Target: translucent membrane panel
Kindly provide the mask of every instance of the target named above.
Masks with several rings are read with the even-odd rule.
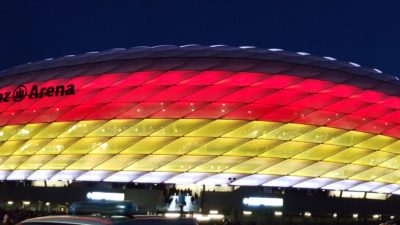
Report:
[[[177,158],[179,156],[171,155],[149,155],[136,162],[124,169],[126,171],[151,171],[155,170],[168,163]]]
[[[96,137],[92,138],[84,138],[80,139],[76,142],[70,146],[65,150],[60,154],[67,154],[65,155],[74,154],[85,154],[95,149],[100,146],[108,140],[108,137]]]
[[[152,134],[152,136],[183,136],[192,131],[210,122],[210,120],[200,119],[183,119],[174,122],[159,130]]]
[[[213,174],[205,173],[183,173],[178,175],[177,175],[165,181],[165,183],[185,184],[192,184],[204,179],[207,177],[211,176]]]
[[[223,155],[236,156],[256,156],[274,148],[275,147],[283,143],[283,141],[274,140],[254,139],[238,146],[227,152]]]
[[[300,142],[288,141],[266,152],[261,154],[260,156],[265,157],[266,157],[289,158],[315,146],[316,145],[312,143]]]
[[[346,146],[352,146],[364,141],[365,141],[373,136],[373,134],[371,134],[355,131],[350,131],[348,132],[343,134],[327,142],[328,144],[332,144]]]
[[[332,178],[341,179],[346,179],[352,176],[361,172],[369,169],[371,167],[359,165],[353,165],[349,164],[351,165],[346,165],[335,170],[327,173],[321,176],[322,177]]]
[[[304,177],[288,176],[284,176],[276,179],[271,180],[263,184],[263,186],[284,187],[290,187],[307,179],[309,178]]]
[[[233,167],[225,171],[227,173],[232,173],[251,174],[256,173],[260,171],[277,163],[282,161],[282,159],[272,158],[263,158],[260,157],[256,158],[252,158]]]
[[[122,171],[115,173],[110,176],[109,176],[102,181],[109,182],[130,182],[134,179],[135,179],[143,174],[142,172],[133,172],[125,171]]]
[[[344,164],[337,163],[323,162],[317,162],[309,166],[294,172],[290,175],[299,176],[318,177],[326,173],[334,170],[342,166],[344,166]]]
[[[259,172],[259,174],[278,175],[287,175],[293,172],[303,168],[313,163],[312,161],[302,160],[288,159],[283,161],[265,169]]]
[[[33,171],[27,170],[15,170],[9,174],[7,178],[7,180],[24,180],[33,173]]]
[[[236,180],[244,176],[244,175],[239,174],[221,173],[222,174],[217,174],[206,178],[206,179],[199,181],[198,184],[215,185],[223,185],[230,184]]]
[[[240,163],[248,159],[247,157],[243,157],[225,156],[220,156],[209,161],[189,171],[192,172],[205,172],[218,173],[228,169],[235,165]]]
[[[369,181],[374,180],[387,174],[393,171],[393,170],[390,169],[377,167],[375,167],[368,169],[349,178],[351,179],[358,180],[362,180]]]
[[[9,140],[20,140],[29,139],[31,138],[37,133],[45,127],[48,125],[44,123],[38,123],[36,124],[29,124],[20,129],[17,133],[10,137]]]
[[[189,170],[214,158],[213,156],[182,156],[163,166],[156,171],[173,172],[185,172]]]
[[[133,182],[142,183],[159,183],[163,182],[168,179],[176,175],[176,173],[166,172],[151,172],[146,174],[145,174],[134,180]]]
[[[322,160],[339,152],[346,148],[347,147],[342,146],[323,144],[321,144],[316,146],[297,155],[293,156],[294,159],[298,159],[315,160],[317,161]]]
[[[357,160],[352,163],[356,164],[367,165],[371,166],[375,166],[388,160],[396,156],[396,154],[380,151],[376,151],[372,153]]]
[[[390,193],[395,192],[395,191],[400,189],[400,185],[396,184],[391,184],[383,186],[377,188],[373,190],[373,192],[384,193]]]
[[[71,127],[59,136],[60,137],[82,137],[86,135],[102,125],[103,124],[106,122],[101,120],[92,121],[88,120],[86,121],[81,121]]]
[[[73,163],[67,167],[65,168],[68,170],[90,170],[92,169],[101,163],[107,160],[112,156],[109,155],[86,155],[84,156]]]
[[[348,148],[336,154],[325,159],[327,161],[343,163],[350,163],[371,153],[372,152],[374,151],[365,149],[357,148]]]
[[[38,170],[34,172],[26,179],[31,180],[49,180],[52,176],[58,172],[59,171],[51,170]]]
[[[51,139],[32,139],[34,140],[29,140],[27,141],[19,148],[12,154],[14,155],[32,155],[34,154],[45,146]]]
[[[142,137],[114,137],[99,145],[93,150],[88,154],[116,154],[132,146],[136,143],[142,139]]]
[[[341,181],[335,182],[327,185],[323,187],[322,188],[322,189],[331,190],[345,190],[357,185],[358,184],[362,182],[363,181],[351,180],[343,180]]]
[[[299,188],[311,188],[313,189],[320,188],[336,181],[337,181],[336,179],[326,178],[316,178],[308,180],[307,180],[303,182],[297,184],[292,187]]]
[[[6,180],[7,176],[12,172],[8,171],[0,171],[0,180]]]
[[[89,137],[96,137],[101,136],[108,137],[115,136],[119,134],[139,122],[139,120],[129,119],[114,119],[116,120],[111,120],[107,122],[98,128],[87,135]]]
[[[399,170],[395,170],[395,171],[389,173],[376,179],[375,180],[375,181],[389,183],[396,183],[400,181],[400,172]]]
[[[359,191],[368,192],[379,187],[381,187],[385,185],[384,183],[376,182],[364,182],[366,183],[362,183],[350,188],[349,190],[352,191]]]
[[[26,142],[24,141],[5,141],[7,142],[3,142],[0,147],[0,156],[7,156],[12,154],[18,149]]]
[[[145,119],[127,129],[118,135],[119,136],[147,136],[163,128],[173,121],[174,120],[168,119]]]
[[[396,138],[380,135],[376,135],[369,139],[356,145],[355,147],[365,148],[370,149],[378,150],[382,148],[391,144],[397,140]]]
[[[299,141],[321,143],[328,141],[346,132],[345,130],[335,128],[327,127],[319,127],[315,129],[296,138],[293,140]]]
[[[133,145],[121,152],[121,154],[149,154],[160,149],[164,146],[176,139],[175,138],[169,137],[147,137],[142,139]]]
[[[234,120],[216,120],[212,122],[186,135],[189,136],[199,136],[212,137],[216,137],[221,136],[246,123],[246,121]]]
[[[6,126],[0,129],[0,141],[4,141],[7,140],[14,135],[21,129],[22,129],[23,125],[14,125],[10,126]]]
[[[277,178],[277,176],[267,175],[260,175],[256,174],[254,175],[246,176],[238,179],[230,184],[233,184],[231,185],[246,186],[257,186],[267,182],[268,181]]]
[[[114,156],[103,163],[94,168],[94,170],[110,170],[115,171],[122,170],[130,165],[144,157],[143,155],[116,155]]]
[[[51,160],[54,156],[52,155],[36,155],[32,156],[19,166],[18,169],[29,170],[36,170],[38,169]]]
[[[283,125],[282,123],[272,122],[256,121],[252,121],[222,136],[225,137],[248,138],[256,138],[278,127]]]
[[[84,173],[75,179],[78,181],[101,181],[105,178],[112,174],[112,172],[110,171],[89,171]]]
[[[400,154],[400,140],[398,141],[397,141],[381,149],[384,151]]]
[[[43,166],[42,165],[41,169],[50,170],[61,170],[65,168],[76,161],[77,160],[83,156],[81,155],[58,155],[49,162]]]
[[[58,154],[60,153],[79,140],[79,138],[58,138],[52,140],[41,148],[40,149],[40,150],[35,153],[38,154],[45,154],[43,155],[50,154]]]
[[[393,158],[386,161],[380,164],[379,166],[393,169],[400,169],[400,156],[395,156],[397,157],[393,157]]]
[[[49,138],[54,138],[61,134],[77,123],[73,122],[54,122],[49,124],[45,127],[33,137],[34,139]]]
[[[279,127],[278,128],[258,137],[260,138],[271,139],[286,140],[290,140],[295,138],[306,133],[307,133],[316,128],[315,126],[306,125],[300,124],[294,124],[290,123]]]
[[[26,160],[30,157],[26,156],[10,156],[9,158],[0,164],[0,170],[14,170]]]
[[[64,170],[59,172],[52,177],[51,180],[58,181],[62,181],[73,180],[81,174],[85,172],[84,171],[74,170]]]
[[[187,154],[194,155],[220,155],[238,146],[247,141],[248,141],[248,139],[228,138],[218,138],[214,140],[209,142],[190,152]]]
[[[155,154],[171,154],[182,155],[187,153],[211,141],[214,138],[198,137],[182,137],[178,139],[173,141],[165,146],[154,152],[152,153]]]

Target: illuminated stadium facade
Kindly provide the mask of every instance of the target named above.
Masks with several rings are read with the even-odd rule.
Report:
[[[174,46],[138,47],[130,49],[116,49],[99,53],[95,52],[26,64],[0,73],[0,180],[62,180],[155,183],[186,183],[309,188],[389,193],[400,191],[400,83],[397,77],[384,74],[376,69],[365,69],[354,63],[341,62],[329,57],[315,57],[302,52],[293,53],[275,49],[266,50],[250,47],[205,46],[190,45],[178,47]]]

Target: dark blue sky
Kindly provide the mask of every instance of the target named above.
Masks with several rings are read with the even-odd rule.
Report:
[[[330,56],[343,60],[353,61],[367,67],[373,67],[395,75],[400,74],[400,2],[396,0],[387,0],[383,1],[369,0],[280,0],[273,1],[261,0],[196,0],[192,1],[144,0],[137,1],[131,0],[66,0],[62,1],[46,0],[0,1],[0,70],[27,62],[71,54],[77,54],[89,51],[99,51],[117,47],[129,47],[143,45],[175,44],[180,45],[191,43],[203,44],[250,45],[266,48],[281,48],[292,51],[303,51],[318,55]]]

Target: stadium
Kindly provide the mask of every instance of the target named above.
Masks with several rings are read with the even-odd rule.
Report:
[[[327,191],[333,193],[363,193],[363,198],[374,193],[384,195],[386,199],[400,192],[400,117],[399,78],[374,69],[364,68],[355,63],[339,61],[331,57],[317,57],[304,52],[289,52],[279,49],[263,49],[247,46],[243,47],[186,45],[179,46],[136,47],[129,49],[114,49],[102,52],[91,52],[25,64],[0,73],[0,179],[6,182],[19,181],[51,181],[190,185],[230,187],[269,188]]]

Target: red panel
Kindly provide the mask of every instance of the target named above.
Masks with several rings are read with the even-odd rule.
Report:
[[[168,71],[161,74],[153,79],[148,81],[146,84],[159,85],[173,85],[179,83],[179,82],[188,78],[194,75],[195,71]]]
[[[56,104],[55,103],[55,107],[60,107],[67,106],[78,105],[90,98],[92,97],[100,91],[98,90],[93,89],[89,90],[78,90],[75,95],[66,96]]]
[[[27,97],[25,97],[25,99],[19,102],[15,102],[15,103],[11,105],[12,106],[8,108],[7,111],[14,111],[23,110],[30,107],[32,105],[40,99],[34,98],[35,99],[30,99]]]
[[[396,122],[394,123],[400,124],[400,110],[397,110],[384,116],[379,119],[390,122]]]
[[[275,75],[262,81],[256,83],[251,86],[258,87],[267,88],[280,89],[285,88],[289,86],[297,83],[302,81],[304,79],[295,76],[281,75]]]
[[[110,103],[100,108],[94,112],[88,115],[85,119],[88,120],[95,120],[99,119],[103,120],[107,120],[116,118],[118,115],[123,113],[129,109],[131,109],[137,103]]]
[[[108,103],[120,96],[128,92],[131,89],[125,88],[113,88],[109,87],[111,88],[107,88],[100,91],[94,96],[90,98],[86,98],[88,99],[82,103],[84,104],[93,104]]]
[[[9,124],[23,124],[30,123],[32,119],[33,119],[38,116],[42,114],[44,110],[42,109],[28,109],[30,110],[25,110],[20,113],[16,116],[10,121],[9,120]]]
[[[352,99],[344,99],[324,108],[324,110],[336,112],[345,113],[351,113],[360,109],[367,106],[368,104],[368,103]]]
[[[397,124],[387,122],[382,120],[375,120],[356,128],[355,130],[363,132],[367,132],[372,133],[379,134],[387,130],[394,128],[396,125]]]
[[[363,125],[371,121],[371,120],[372,119],[363,117],[351,115],[348,115],[341,118],[331,122],[326,125],[326,126],[339,128],[351,130],[355,128]]]
[[[273,89],[259,88],[251,87],[246,87],[244,88],[239,90],[219,100],[219,102],[233,102],[250,103],[264,96],[271,94],[277,90]]]
[[[256,82],[266,78],[272,75],[259,73],[243,72],[239,72],[222,80],[215,83],[217,85],[222,85],[241,86],[247,86],[252,84]]]
[[[358,100],[367,102],[372,103],[376,102],[383,99],[387,97],[388,96],[383,93],[379,92],[370,90],[366,90],[349,97],[352,99],[356,99]]]
[[[206,86],[183,85],[181,86],[172,86],[166,89],[161,91],[153,96],[148,98],[147,101],[161,101],[159,102],[168,101],[177,101],[195,92],[200,90]]]
[[[308,124],[312,125],[316,125],[321,126],[326,124],[330,122],[340,118],[345,115],[338,113],[333,112],[329,111],[319,110],[314,112],[313,112],[301,118],[296,119],[294,122],[297,123]]]
[[[298,91],[290,90],[280,90],[268,96],[263,98],[256,101],[256,103],[263,104],[272,104],[283,105],[287,105],[291,103],[301,99],[308,95],[307,93]]]
[[[304,98],[292,104],[293,106],[302,107],[306,107],[315,109],[319,109],[323,107],[331,104],[339,100],[340,98],[328,95],[320,94],[312,94],[312,95],[304,97]]]
[[[361,90],[360,88],[352,86],[341,84],[337,84],[339,85],[335,85],[327,89],[321,90],[320,94],[321,93],[339,97],[348,97],[355,94],[356,93],[360,92]]]
[[[53,122],[57,120],[60,116],[70,111],[73,107],[53,107],[49,109],[44,109],[40,115],[39,115],[30,122],[34,123],[49,122]]]
[[[237,119],[254,120],[260,117],[269,113],[273,112],[279,108],[281,106],[274,105],[254,104],[250,104],[244,106],[233,112],[228,114],[223,117],[225,119]]]
[[[240,87],[224,86],[209,86],[189,96],[184,98],[183,101],[205,101],[212,102],[217,100],[225,96],[238,90],[239,88]]]
[[[116,117],[120,119],[129,118],[146,118],[150,116],[152,114],[159,111],[168,106],[171,103],[165,102],[167,103],[161,102],[143,102],[138,104],[129,110],[128,110]]]
[[[168,88],[168,86],[158,85],[148,85],[144,86],[140,86],[129,92],[114,100],[114,102],[139,102],[143,101],[149,97],[150,97]]]
[[[157,76],[162,72],[160,71],[143,71],[141,72],[136,72],[128,75],[126,78],[116,82],[115,83],[110,86],[112,87],[128,87],[137,86],[142,84],[152,79]]]
[[[384,115],[393,111],[393,109],[382,105],[376,104],[372,104],[360,110],[353,113],[355,115],[361,116],[364,117],[378,118]]]
[[[383,135],[391,136],[393,137],[400,138],[400,126],[397,126],[395,127],[384,132],[383,131]]]
[[[176,102],[172,104],[167,106],[164,110],[158,111],[150,116],[153,118],[182,118],[188,114],[195,111],[208,104],[208,102]]]
[[[78,106],[73,108],[69,111],[62,115],[56,120],[58,121],[77,121],[82,120],[90,114],[94,112],[104,105],[80,105]]]
[[[309,113],[311,113],[313,110],[305,108],[302,108],[290,106],[285,106],[278,109],[273,112],[261,117],[260,116],[260,120],[274,121],[281,122],[290,122],[300,117],[303,117]]]
[[[99,77],[95,76],[80,76],[71,79],[66,83],[69,84],[74,84],[75,90],[79,90],[82,86],[84,86]]]
[[[308,79],[301,82],[291,86],[286,89],[304,91],[312,93],[318,92],[322,90],[326,89],[335,85],[335,83],[326,81],[312,79]]]
[[[389,107],[397,109],[400,109],[400,98],[395,96],[391,96],[378,102],[378,104],[379,104]]]
[[[30,106],[29,109],[38,109],[49,108],[53,106],[59,102],[60,102],[69,96],[58,96],[56,97],[50,97],[52,98],[45,97],[40,99]]]
[[[100,76],[96,76],[96,79],[87,84],[82,87],[82,89],[102,89],[111,85],[118,81],[127,77],[129,75],[127,74],[120,73],[116,74],[105,74]]]
[[[52,80],[49,80],[43,83],[43,85],[40,85],[44,87],[55,86],[62,84],[65,84],[69,81],[66,79],[56,79]]]
[[[219,118],[240,107],[244,105],[240,103],[216,103],[216,102],[208,105],[200,109],[195,111],[192,113],[186,116],[186,118]]]
[[[205,71],[198,73],[187,79],[180,82],[180,84],[189,85],[210,85],[225,78],[226,77],[232,75],[232,72],[222,71]]]
[[[21,111],[16,111],[18,112],[4,112],[1,114],[0,115],[0,126],[8,125],[10,120],[11,120],[19,115],[20,112],[21,114]]]

